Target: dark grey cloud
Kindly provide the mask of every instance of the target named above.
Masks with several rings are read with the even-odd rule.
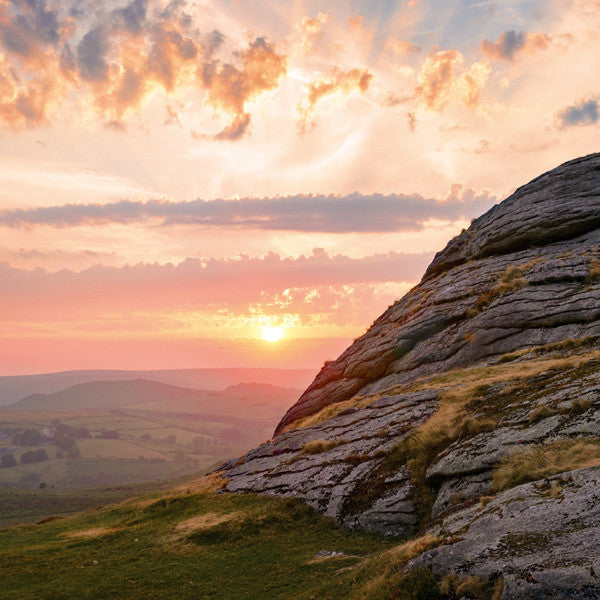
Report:
[[[513,60],[516,53],[524,47],[526,42],[526,32],[511,30],[502,33],[496,42],[491,42],[486,39],[482,44],[482,48],[485,53],[496,58],[502,58],[508,60]]]
[[[159,219],[164,226],[190,224],[206,227],[225,227],[312,232],[387,232],[419,230],[429,218],[453,221],[476,217],[492,206],[497,200],[486,193],[478,195],[471,190],[460,191],[460,186],[455,186],[451,195],[443,200],[425,198],[419,195],[364,195],[355,193],[344,196],[301,195],[271,198],[249,198],[237,200],[199,200],[180,202],[153,200],[142,202],[125,200],[104,204],[73,204],[25,209],[7,209],[0,211],[0,226],[25,229],[37,226],[64,228],[85,225],[100,226],[111,223],[124,224],[142,223],[152,219]]]
[[[147,12],[148,0],[133,0],[131,3],[121,8],[116,9],[110,14],[115,27],[125,29],[133,33],[137,34],[141,33],[146,22]]]
[[[583,126],[597,124],[600,120],[600,101],[594,97],[593,99],[583,100],[574,105],[568,106],[561,110],[557,115],[557,120],[559,128],[566,128],[576,126]]]
[[[501,60],[514,61],[517,54],[523,51],[530,53],[546,49],[550,45],[552,41],[551,37],[541,31],[535,33],[510,30],[501,34],[496,42],[492,42],[486,39],[482,42],[481,47],[483,53],[491,60]]]
[[[107,28],[103,26],[97,26],[86,33],[77,46],[77,57],[80,76],[84,79],[91,81],[102,81],[107,79],[108,75],[108,64],[106,57],[110,47]]]
[[[26,57],[32,57],[40,45],[47,46],[56,46],[60,39],[59,31],[61,24],[57,13],[47,6],[47,3],[41,0],[11,0],[10,9],[14,17],[0,24],[0,44],[8,51]]]

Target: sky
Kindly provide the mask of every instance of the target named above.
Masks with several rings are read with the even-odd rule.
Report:
[[[475,218],[529,180],[567,160],[596,151],[600,122],[600,0],[354,0],[325,2],[292,0],[143,0],[104,2],[85,0],[0,0],[0,375],[94,368],[136,369],[250,366],[316,367],[335,357],[388,306],[418,282],[433,255]]]

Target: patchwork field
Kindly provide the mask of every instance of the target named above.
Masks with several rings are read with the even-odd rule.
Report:
[[[144,380],[84,383],[50,395],[35,394],[15,403],[0,408],[0,488],[41,489],[105,486],[165,480],[205,471],[229,458],[243,453],[271,436],[277,421],[298,395],[297,390],[258,384],[239,384],[220,391],[190,389]]]

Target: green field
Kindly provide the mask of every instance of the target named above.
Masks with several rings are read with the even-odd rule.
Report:
[[[430,540],[402,545],[398,540],[343,530],[294,499],[282,500],[257,496],[186,492],[183,488],[176,494],[160,493],[105,509],[39,525],[15,527],[0,531],[1,600],[137,599],[142,600],[340,600],[376,600],[441,598],[436,582],[427,571],[402,582],[399,571],[416,552],[431,544]]]
[[[166,480],[206,470],[232,457],[241,455],[270,437],[285,404],[291,403],[297,391],[258,385],[234,386],[231,390],[212,392],[166,386],[148,381],[98,382],[78,386],[54,394],[33,396],[18,403],[0,408],[0,455],[8,453],[15,457],[16,465],[0,463],[0,488],[35,489],[39,486],[62,488],[101,486],[148,481]],[[68,433],[77,451],[73,454],[60,447],[56,439],[59,426],[73,431],[80,430],[85,434]],[[48,459],[25,464],[23,454],[44,450]],[[24,443],[17,438],[28,430],[38,432],[38,441]],[[263,403],[268,403],[268,410],[258,410]]]

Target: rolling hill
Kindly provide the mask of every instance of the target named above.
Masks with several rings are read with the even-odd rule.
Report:
[[[240,383],[263,383],[290,388],[304,389],[314,377],[315,371],[310,369],[228,368],[218,369],[134,370],[83,370],[31,375],[0,376],[0,405],[13,403],[34,393],[43,394],[55,393],[75,385],[98,381],[119,381],[139,379],[146,379],[176,386],[199,389],[222,389]]]
[[[289,405],[290,401],[299,395],[299,390],[274,386],[269,384],[241,383],[230,386],[225,390],[203,390],[188,388],[142,379],[135,379],[127,381],[97,381],[75,385],[59,392],[48,394],[33,394],[5,407],[11,410],[54,411],[123,409],[128,408],[166,412],[206,414],[235,417],[241,419],[269,420],[283,414]]]

